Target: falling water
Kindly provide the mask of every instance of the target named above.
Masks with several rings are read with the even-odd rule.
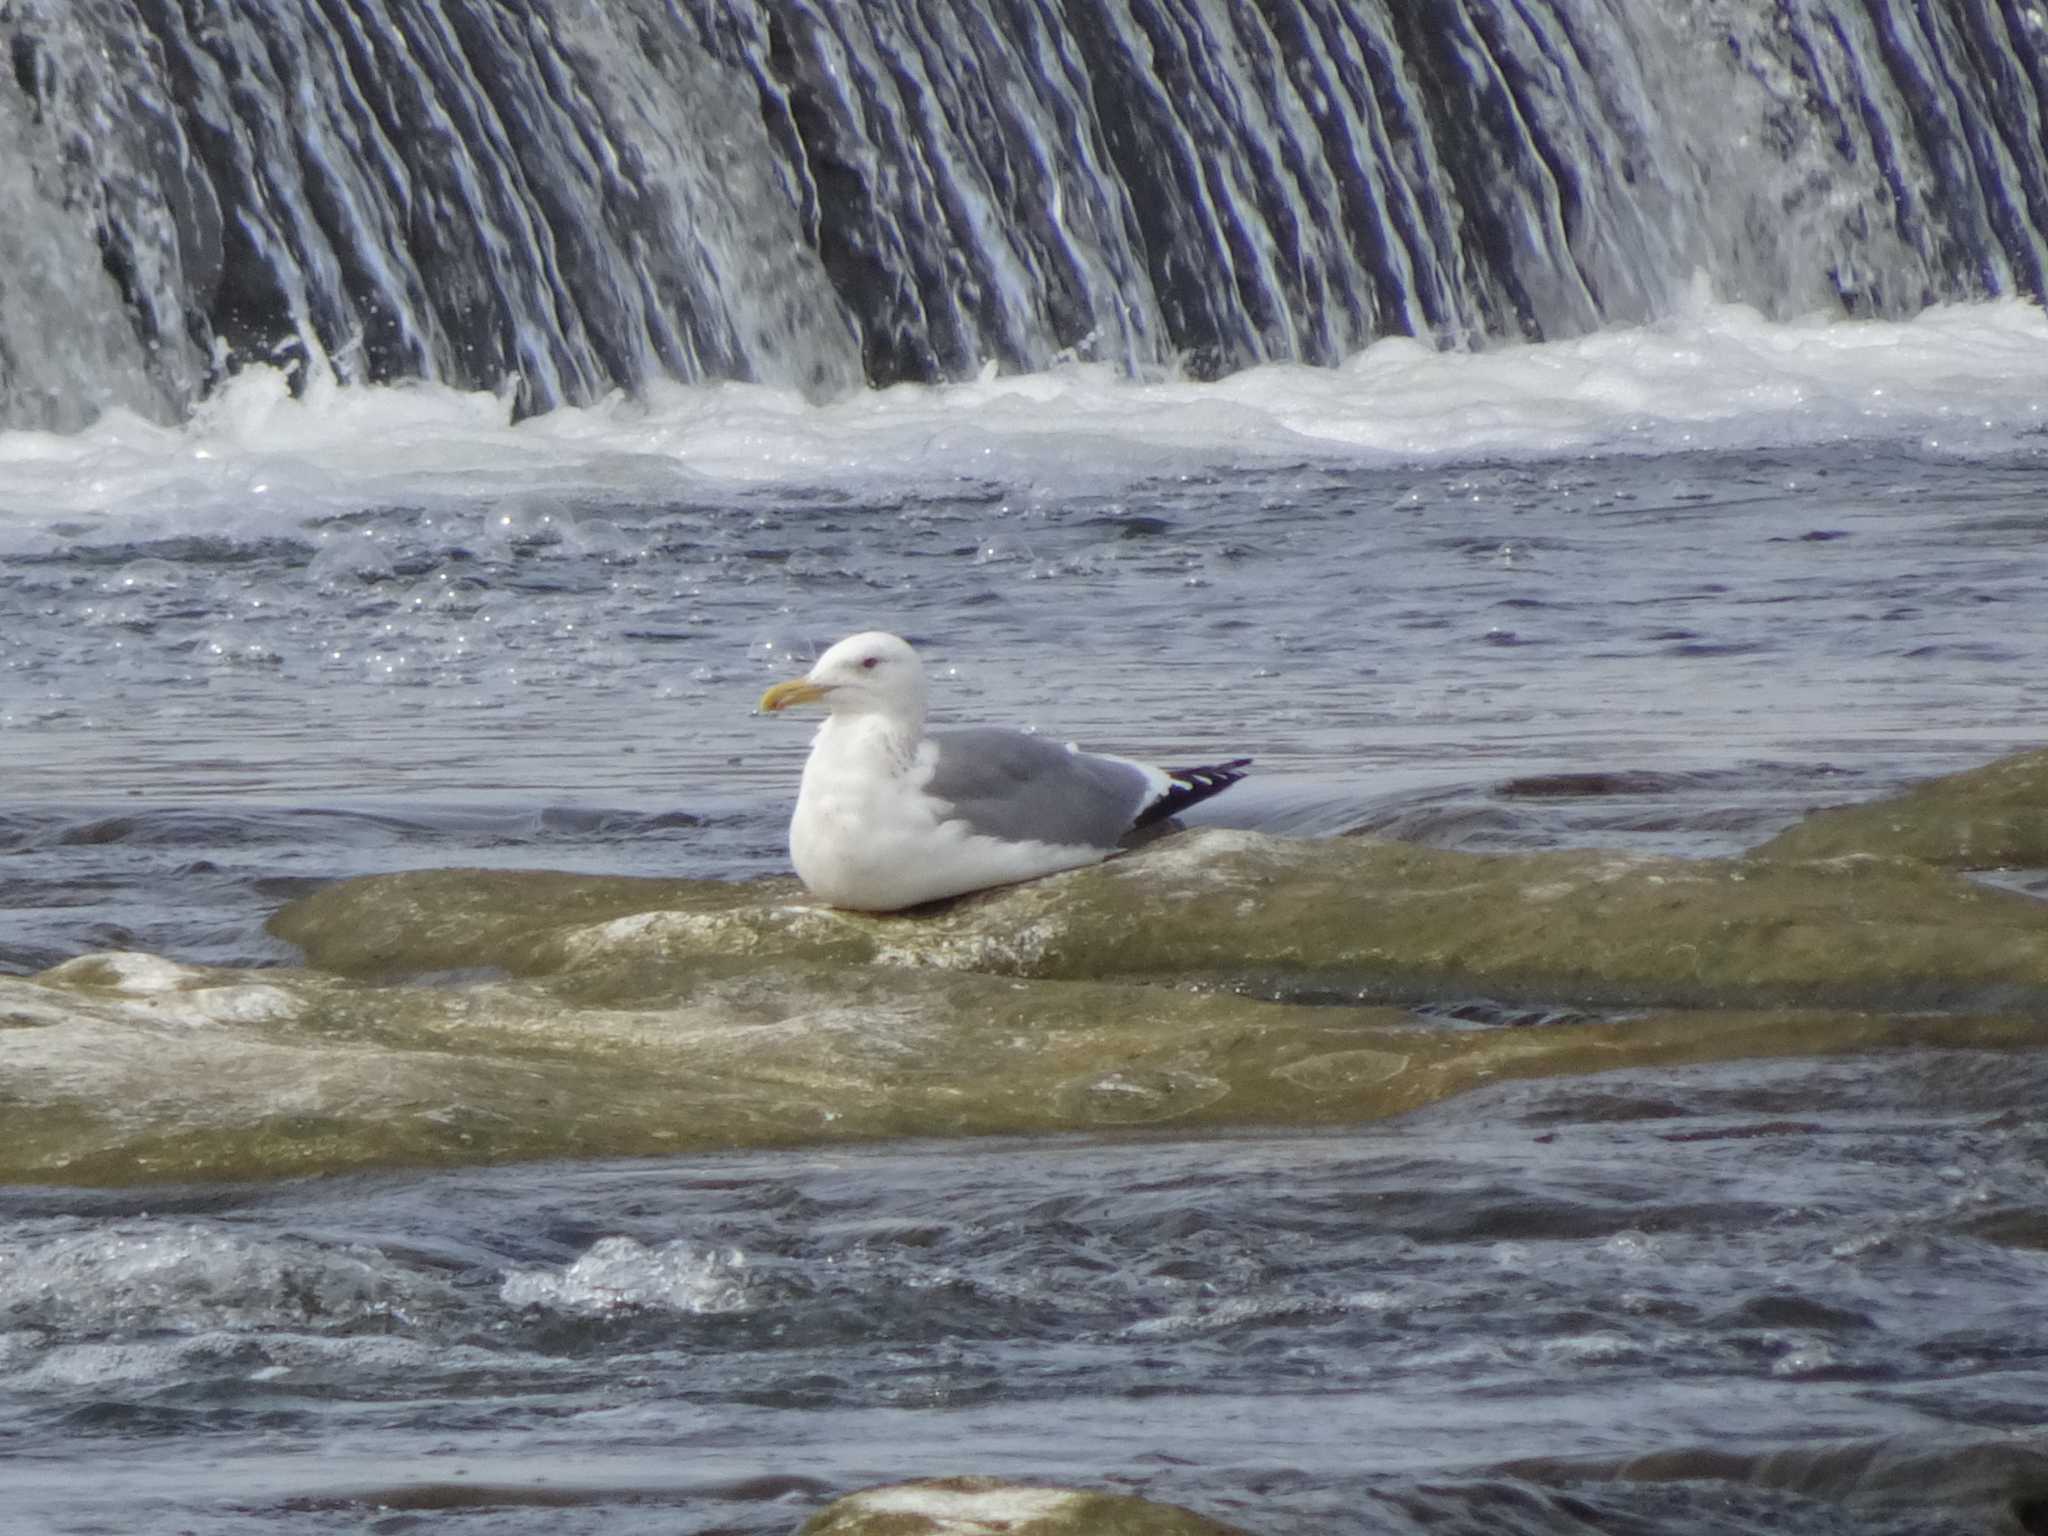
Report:
[[[420,379],[503,391],[528,413],[662,380],[753,379],[830,397],[856,386],[1103,361],[1130,375],[1220,374],[1263,361],[1333,362],[1394,333],[1456,347],[1567,336],[1665,314],[1702,272],[1716,294],[1780,318],[1818,309],[1899,318],[1937,300],[2041,292],[2048,220],[2041,18],[2018,1],[1717,0],[1680,9],[1603,1],[1123,0],[879,0],[853,7],[802,0],[282,0],[6,0],[0,12],[0,425],[74,428],[113,405],[174,421],[223,375],[258,360],[351,383]]]

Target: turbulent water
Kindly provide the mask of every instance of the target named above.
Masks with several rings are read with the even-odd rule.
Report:
[[[1258,0],[1064,4],[1057,0],[526,0],[229,0],[197,8],[147,0],[12,0],[0,9],[0,257],[0,424],[76,427],[112,403],[175,420],[221,377],[264,362],[356,383],[418,378],[503,391],[534,411],[664,380],[749,379],[837,396],[851,387],[1094,362],[1140,377],[1286,361],[1336,363],[1369,341],[1404,334],[1447,346],[1566,337],[1670,314],[1698,269],[1725,295],[1784,319],[1811,308],[1901,319],[1932,302],[2042,293],[2048,234],[2041,13],[2017,0],[1708,0],[1662,7],[1605,0]]]
[[[1335,372],[1266,368],[1211,385],[1127,383],[1087,370],[807,405],[797,394],[725,385],[512,422],[504,401],[431,388],[286,391],[252,373],[178,429],[115,414],[83,433],[0,435],[0,966],[23,973],[99,948],[259,965],[290,958],[262,919],[319,881],[372,869],[479,864],[730,878],[777,872],[804,728],[750,712],[761,686],[853,626],[894,625],[925,647],[945,714],[1028,724],[1143,756],[1253,753],[1258,775],[1205,809],[1223,823],[1303,836],[1367,829],[1462,849],[1606,846],[1704,856],[1749,846],[1804,812],[2036,743],[2048,631],[2040,497],[2048,326],[2018,304],[1934,311],[1909,323],[1772,322],[1704,299],[1658,327],[1466,357],[1384,342]],[[874,1479],[968,1471],[1099,1483],[1191,1505],[1255,1531],[2036,1530],[2045,1501],[2036,1316],[2048,1226],[2035,1057],[1957,1049],[1556,1078],[1484,1088],[1403,1120],[1341,1133],[1009,1140],[96,1193],[24,1189],[0,1198],[0,1455],[16,1529],[77,1533],[154,1522],[207,1533],[338,1530],[449,1508],[490,1531],[788,1530],[828,1495]],[[1416,1016],[1427,1029],[1541,1027],[1542,1013],[1451,997]]]
[[[965,1470],[1105,1483],[1200,1507],[1258,1532],[1964,1532],[2037,1528],[2048,1480],[2037,1432],[2045,1375],[2035,1322],[2047,1258],[2038,1062],[1936,1053],[1505,1088],[1383,1130],[1333,1137],[908,1147],[862,1153],[571,1167],[97,1197],[20,1193],[0,1199],[0,1353],[11,1512],[20,1531],[131,1529],[139,1515],[211,1534],[408,1528],[405,1511],[466,1510],[489,1531],[785,1531],[829,1492],[911,1473]]]

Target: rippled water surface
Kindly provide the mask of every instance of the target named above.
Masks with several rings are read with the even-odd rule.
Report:
[[[787,1530],[823,1493],[884,1478],[957,1469],[1111,1482],[1243,1519],[1253,1530],[1979,1530],[2048,1473],[2010,1470],[2038,1425],[2048,1373],[2036,1323],[2048,1269],[2040,1065],[1960,1052],[1511,1086],[1362,1134],[1196,1142],[1009,1143],[368,1179],[115,1197],[18,1194],[0,1201],[0,1357],[13,1495],[59,1530],[94,1530],[159,1500],[191,1531],[351,1529],[376,1506],[481,1498],[502,1506],[490,1530]],[[1833,1443],[1886,1470],[1928,1456],[1922,1487],[1860,1488],[1846,1471],[1713,1482],[1724,1459]],[[1676,1474],[1603,1475],[1650,1450],[1677,1456]],[[74,1486],[80,1454],[96,1468],[89,1492]]]
[[[809,730],[752,713],[758,691],[852,628],[893,626],[921,643],[936,666],[935,708],[952,720],[1015,723],[1159,761],[1253,754],[1257,775],[1202,815],[1231,824],[1313,835],[1361,827],[1481,848],[1600,841],[1677,852],[1725,851],[1759,839],[1812,805],[1859,797],[2034,741],[2048,675],[2048,541],[2042,540],[2037,449],[1970,461],[1864,444],[1841,448],[1629,456],[1497,466],[1281,465],[1131,483],[1059,500],[982,485],[861,499],[776,489],[700,506],[539,493],[451,509],[383,505],[269,525],[260,537],[112,538],[84,525],[0,562],[9,796],[0,807],[0,901],[23,914],[0,959],[26,969],[86,948],[133,945],[214,961],[268,957],[257,924],[297,880],[424,863],[536,864],[635,873],[747,876],[787,867],[780,837]]]

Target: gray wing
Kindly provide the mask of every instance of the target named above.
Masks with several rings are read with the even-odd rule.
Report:
[[[937,732],[928,738],[936,750],[936,767],[926,791],[951,804],[952,812],[979,834],[1011,841],[1030,840],[1114,849],[1154,793],[1144,773],[1131,764],[1077,752],[1045,738],[996,727]]]

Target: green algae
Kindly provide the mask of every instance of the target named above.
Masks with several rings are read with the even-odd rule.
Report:
[[[1794,833],[1747,857],[1693,862],[1581,851],[1477,856],[1360,839],[1300,843],[1226,831],[1175,837],[1114,863],[894,917],[843,913],[816,905],[792,882],[649,881],[537,872],[441,870],[341,881],[286,907],[272,926],[307,956],[304,968],[209,970],[142,955],[86,956],[34,978],[0,978],[0,1180],[101,1184],[300,1175],[359,1168],[693,1152],[923,1135],[1208,1133],[1233,1127],[1350,1125],[1419,1108],[1500,1078],[1908,1047],[2039,1048],[2048,1037],[2048,907],[1957,873],[1953,835],[1941,859],[1842,848],[1841,827],[1891,825],[1919,806],[1954,832],[1963,803],[2006,808],[2016,828],[2047,757],[2036,753],[1855,813],[1822,813],[1815,857],[1797,857]],[[1473,995],[1572,1004],[1584,1016],[1531,1028],[1449,1029],[1396,1005]]]
[[[2048,998],[2048,907],[1903,858],[1658,860],[1586,851],[1482,856],[1359,839],[1311,843],[1212,831],[1176,839],[1122,860],[899,917],[839,913],[810,902],[785,882],[725,887],[536,874],[488,874],[488,898],[471,910],[459,870],[341,883],[284,910],[272,927],[322,969],[386,977],[459,965],[576,978],[581,998],[659,994],[702,976],[791,964],[958,970],[1031,979],[1198,983],[1281,998],[1342,996],[1403,1003],[1456,989],[1611,1006],[2030,1006]]]
[[[1761,858],[1803,860],[1873,857],[1903,859],[1954,869],[2048,868],[2048,749],[2009,756],[1973,770],[1926,781],[1898,795],[1870,803],[1818,810],[1755,851]]]
[[[318,956],[322,969],[353,976],[415,975],[430,972],[499,969],[518,974],[551,967],[545,941],[564,926],[599,924],[655,910],[713,921],[729,913],[758,912],[757,885],[710,881],[569,875],[543,871],[432,869],[392,875],[373,875],[327,887],[283,908],[268,925],[274,934]],[[793,893],[794,880],[779,884]]]
[[[0,1007],[36,1008],[48,1022],[0,1035],[0,1073],[11,1093],[0,1180],[92,1184],[291,1176],[363,1168],[682,1153],[912,1136],[1217,1131],[1243,1125],[1342,1126],[1399,1114],[1501,1078],[1567,1076],[1613,1068],[1930,1045],[2001,1049],[2048,1045],[2048,1019],[1785,1010],[1670,1012],[1524,1029],[1444,1030],[1387,1007],[1316,1007],[1121,983],[1033,982],[958,972],[804,967],[704,984],[664,1004],[602,1009],[565,1004],[544,984],[510,979],[449,986],[363,985],[304,971],[164,973],[158,961],[135,987],[71,986],[61,971],[33,980],[0,978]]]

